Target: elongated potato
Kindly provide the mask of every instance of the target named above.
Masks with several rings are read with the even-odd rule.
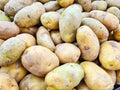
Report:
[[[116,73],[116,84],[120,85],[120,70],[117,70]]]
[[[77,87],[77,90],[90,90],[87,85],[86,85],[84,81],[81,81]]]
[[[119,70],[120,68],[120,44],[118,42],[114,41],[110,40],[112,41],[107,41],[103,43],[102,44],[100,49],[99,58],[100,62],[105,69],[112,70]]]
[[[120,41],[120,23],[119,26],[114,32],[113,35],[115,39],[115,40]]]
[[[107,3],[109,7],[114,6],[120,8],[120,0],[105,0]]]
[[[4,7],[9,0],[0,0],[0,10],[4,10]]]
[[[44,4],[44,6],[47,12],[50,11],[55,11],[59,9],[60,7],[60,6],[57,1],[52,1],[50,0],[50,1]]]
[[[65,8],[72,4],[73,4],[74,0],[57,0],[58,4],[63,7]]]
[[[14,22],[20,27],[29,27],[39,24],[40,20],[39,20],[41,16],[45,11],[45,9],[42,3],[38,2],[34,2],[33,4],[25,7],[18,12],[16,14],[14,18]],[[32,10],[32,14],[31,12]]]
[[[32,46],[28,48],[27,48],[23,54],[22,57],[22,63],[25,68],[30,72],[35,75],[41,77],[43,77],[49,72],[59,65],[59,60],[57,56],[51,51],[47,48],[42,46]]]
[[[47,90],[71,90],[80,83],[80,82],[83,78],[84,76],[84,72],[82,68],[79,64],[73,63],[67,63],[65,64],[60,66],[56,68],[52,71],[47,74],[45,78],[45,81],[49,89]]]
[[[75,39],[76,32],[78,27],[80,26],[81,22],[81,18],[82,18],[81,14],[82,8],[81,6],[77,4],[74,4],[65,9],[61,15],[60,14],[59,24],[60,34],[63,41],[68,42],[73,42]]]
[[[51,38],[49,33],[46,28],[45,29],[42,25],[38,30],[36,34],[37,40],[37,44],[40,45],[44,46],[51,50],[52,51],[54,51],[55,47],[55,46]]]
[[[6,13],[1,10],[0,11],[0,21],[12,21],[10,19],[6,14]]]
[[[81,51],[82,57],[84,60],[93,61],[98,57],[100,46],[98,39],[94,32],[87,26],[83,25],[85,26],[80,26],[82,27],[78,28],[76,37],[77,41],[78,44]]]
[[[4,21],[0,21],[0,39],[7,39],[16,35],[19,34],[20,31],[18,26],[13,22]]]
[[[113,90],[114,86],[114,84],[111,78],[107,72],[106,72],[100,67],[96,64],[92,62],[85,61],[80,64],[82,67],[85,73],[85,75],[84,80],[86,84],[90,89],[91,90]]]
[[[106,26],[109,30],[113,30],[117,28],[118,28],[119,24],[119,19],[114,15],[110,13],[98,10],[94,10],[90,12],[90,17],[94,18],[98,20]]]
[[[94,32],[98,38],[100,42],[104,42],[104,41],[108,40],[109,34],[108,29],[99,21],[93,18],[83,18],[82,20],[82,24],[85,25],[89,26]]]
[[[20,84],[20,90],[46,90],[46,84],[44,80],[44,78],[42,78],[35,76],[31,74],[26,75],[21,81]]]

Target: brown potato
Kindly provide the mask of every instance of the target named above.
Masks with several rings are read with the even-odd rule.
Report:
[[[28,71],[37,76],[43,77],[49,72],[59,65],[59,60],[57,56],[51,51],[47,48],[42,46],[32,46],[28,48],[27,48],[23,54],[22,57],[22,63],[23,65]]]
[[[117,70],[116,73],[116,84],[120,85],[120,70]]]

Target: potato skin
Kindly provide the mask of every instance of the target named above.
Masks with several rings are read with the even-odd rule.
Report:
[[[45,3],[53,0],[37,0],[43,3]]]
[[[77,90],[90,90],[87,85],[86,85],[84,81],[81,81],[77,87]]]
[[[116,84],[120,85],[120,70],[117,70],[116,73]]]
[[[44,79],[45,78],[41,78],[36,76],[32,74],[29,74],[27,75],[21,80],[20,85],[20,90],[46,90],[46,85]]]
[[[81,14],[82,8],[81,6],[77,4],[74,4],[65,9],[61,15],[60,14],[59,24],[59,28],[61,37],[63,41],[68,42],[73,42],[75,39],[76,31],[79,26],[80,26],[81,22],[81,18],[82,18]]]
[[[0,0],[0,10],[4,10],[4,7],[9,0]]]
[[[7,39],[16,35],[19,34],[20,31],[18,26],[13,22],[4,21],[0,21],[0,39]]]
[[[57,56],[51,51],[47,48],[42,46],[32,46],[28,48],[27,48],[23,54],[22,57],[22,63],[25,68],[30,72],[35,75],[41,77],[43,77],[49,72],[59,65],[59,60]]]
[[[3,39],[0,39],[0,44],[1,46],[4,41]]]
[[[100,67],[96,64],[92,62],[85,61],[80,64],[82,67],[85,73],[85,75],[84,80],[86,84],[90,89],[90,90],[113,90],[114,86],[114,84],[111,78],[107,73],[108,72],[106,72]],[[99,89],[98,88],[99,86]]]
[[[98,10],[94,10],[90,12],[90,17],[94,18],[98,20],[106,26],[109,30],[113,30],[117,28],[118,28],[119,24],[119,19],[114,15],[110,13]]]
[[[6,14],[6,13],[1,10],[0,11],[0,21],[12,21],[10,19]]]
[[[14,18],[14,22],[20,27],[29,27],[39,24],[40,20],[39,20],[41,16],[45,11],[45,9],[42,3],[38,2],[34,2],[34,3],[30,5],[25,7],[18,12],[16,14]],[[32,14],[31,12],[32,10]]]
[[[110,40],[111,41],[107,41],[103,43],[102,44],[100,49],[99,58],[100,62],[105,69],[112,70],[119,70],[120,68],[120,57],[119,59],[120,55],[120,44],[118,42]]]
[[[79,47],[81,51],[82,57],[84,60],[93,61],[96,59],[99,53],[100,45],[97,37],[93,31],[87,26],[83,25],[85,26],[80,26],[82,27],[78,28],[76,36],[77,42]]]
[[[73,63],[67,63],[65,64],[60,66],[56,68],[47,74],[45,78],[45,81],[49,89],[50,88],[52,88],[48,90],[71,90],[80,83],[80,82],[83,78],[84,76],[84,72],[82,68],[79,64]],[[61,74],[62,72],[62,76]]]
[[[114,6],[120,8],[120,0],[105,0],[107,3],[109,7]]]

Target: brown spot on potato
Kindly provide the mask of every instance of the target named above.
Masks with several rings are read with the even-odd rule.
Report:
[[[85,51],[86,50],[87,50],[91,49],[87,46],[84,46]]]

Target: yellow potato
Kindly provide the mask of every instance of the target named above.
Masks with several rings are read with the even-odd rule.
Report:
[[[78,85],[83,78],[84,76],[84,72],[82,68],[79,64],[73,63],[67,63],[65,64],[60,66],[56,68],[47,74],[45,78],[45,81],[48,87],[47,87],[48,89],[46,90],[71,90]]]
[[[102,42],[103,42],[108,40],[109,34],[108,29],[99,21],[93,18],[83,18],[82,21],[82,25],[86,25],[90,27],[96,35],[101,43]]]
[[[81,51],[82,57],[84,60],[93,61],[98,57],[100,46],[98,39],[94,32],[87,26],[83,25],[85,26],[80,26],[82,27],[78,28],[76,37],[77,41],[78,44]]]
[[[80,64],[82,67],[85,73],[85,75],[84,80],[86,84],[88,87],[89,88],[91,89],[89,90],[113,90],[114,86],[114,84],[111,78],[107,72],[106,72],[100,67],[96,64],[92,62],[85,61]]]
[[[69,43],[61,43],[63,44],[58,44],[55,49],[55,53],[58,57],[61,63],[71,63],[69,62],[73,63],[76,63],[78,61],[81,54],[81,53],[80,49],[73,44]]]
[[[86,85],[84,81],[81,81],[77,87],[77,90],[90,90],[87,85]]]
[[[1,46],[4,41],[3,39],[0,39],[0,44]]]
[[[0,10],[4,10],[4,7],[9,0],[0,0]]]
[[[90,17],[94,18],[98,20],[106,26],[109,30],[113,30],[117,28],[118,28],[119,24],[119,19],[114,15],[110,13],[99,10],[94,10],[90,12]]]
[[[119,26],[114,32],[113,35],[115,39],[115,40],[120,41],[120,23]]]
[[[20,90],[46,90],[46,84],[44,80],[44,78],[42,78],[35,76],[31,74],[29,74],[25,76],[21,81],[19,86],[20,88]]]
[[[82,17],[81,15],[82,7],[81,6],[77,4],[74,4],[66,8],[60,16],[59,23],[59,28],[61,37],[63,41],[68,42],[73,42],[75,39],[76,31],[79,26],[80,26]]]
[[[1,10],[0,11],[0,21],[12,21],[10,19],[6,14],[6,13]]]
[[[0,39],[7,39],[16,35],[19,34],[20,31],[18,26],[13,22],[4,21],[0,21]]]
[[[120,0],[105,0],[107,3],[109,7],[113,6],[117,6],[116,7],[120,8]]]
[[[51,12],[47,12],[41,15],[41,19],[40,20],[43,26],[44,26],[49,29],[58,29],[59,27],[59,20],[60,14],[58,12],[52,11]]]
[[[38,45],[42,45],[42,46],[46,47],[52,51],[54,51],[55,47],[55,46],[51,38],[49,33],[46,28],[45,29],[42,25],[38,30],[36,34],[37,39],[37,43]]]
[[[120,68],[120,44],[118,42],[110,40],[111,41],[107,41],[103,43],[102,44],[100,49],[99,58],[100,62],[105,69],[112,70],[119,70]]]
[[[116,84],[120,85],[120,70],[117,70],[116,73]]]
[[[20,61],[18,61],[10,65],[1,67],[0,70],[0,74],[1,72],[9,74],[11,76],[18,82],[23,79],[23,77],[27,74],[27,70],[22,66]]]
[[[53,0],[37,0],[43,3],[45,3]]]
[[[16,13],[15,17],[14,18],[14,22],[20,27],[30,27],[36,25],[40,23],[40,20],[39,20],[41,16],[45,11],[45,9],[42,3],[38,2],[34,2],[33,4],[25,7]]]
[[[9,75],[5,73],[0,73],[0,89],[3,90],[19,90],[18,84],[17,83],[14,78],[13,78]]]
[[[32,46],[28,48],[27,48],[23,54],[22,57],[22,63],[23,65],[28,71],[37,76],[43,77],[49,72],[59,65],[59,60],[57,56],[51,51],[47,48],[42,46]]]

